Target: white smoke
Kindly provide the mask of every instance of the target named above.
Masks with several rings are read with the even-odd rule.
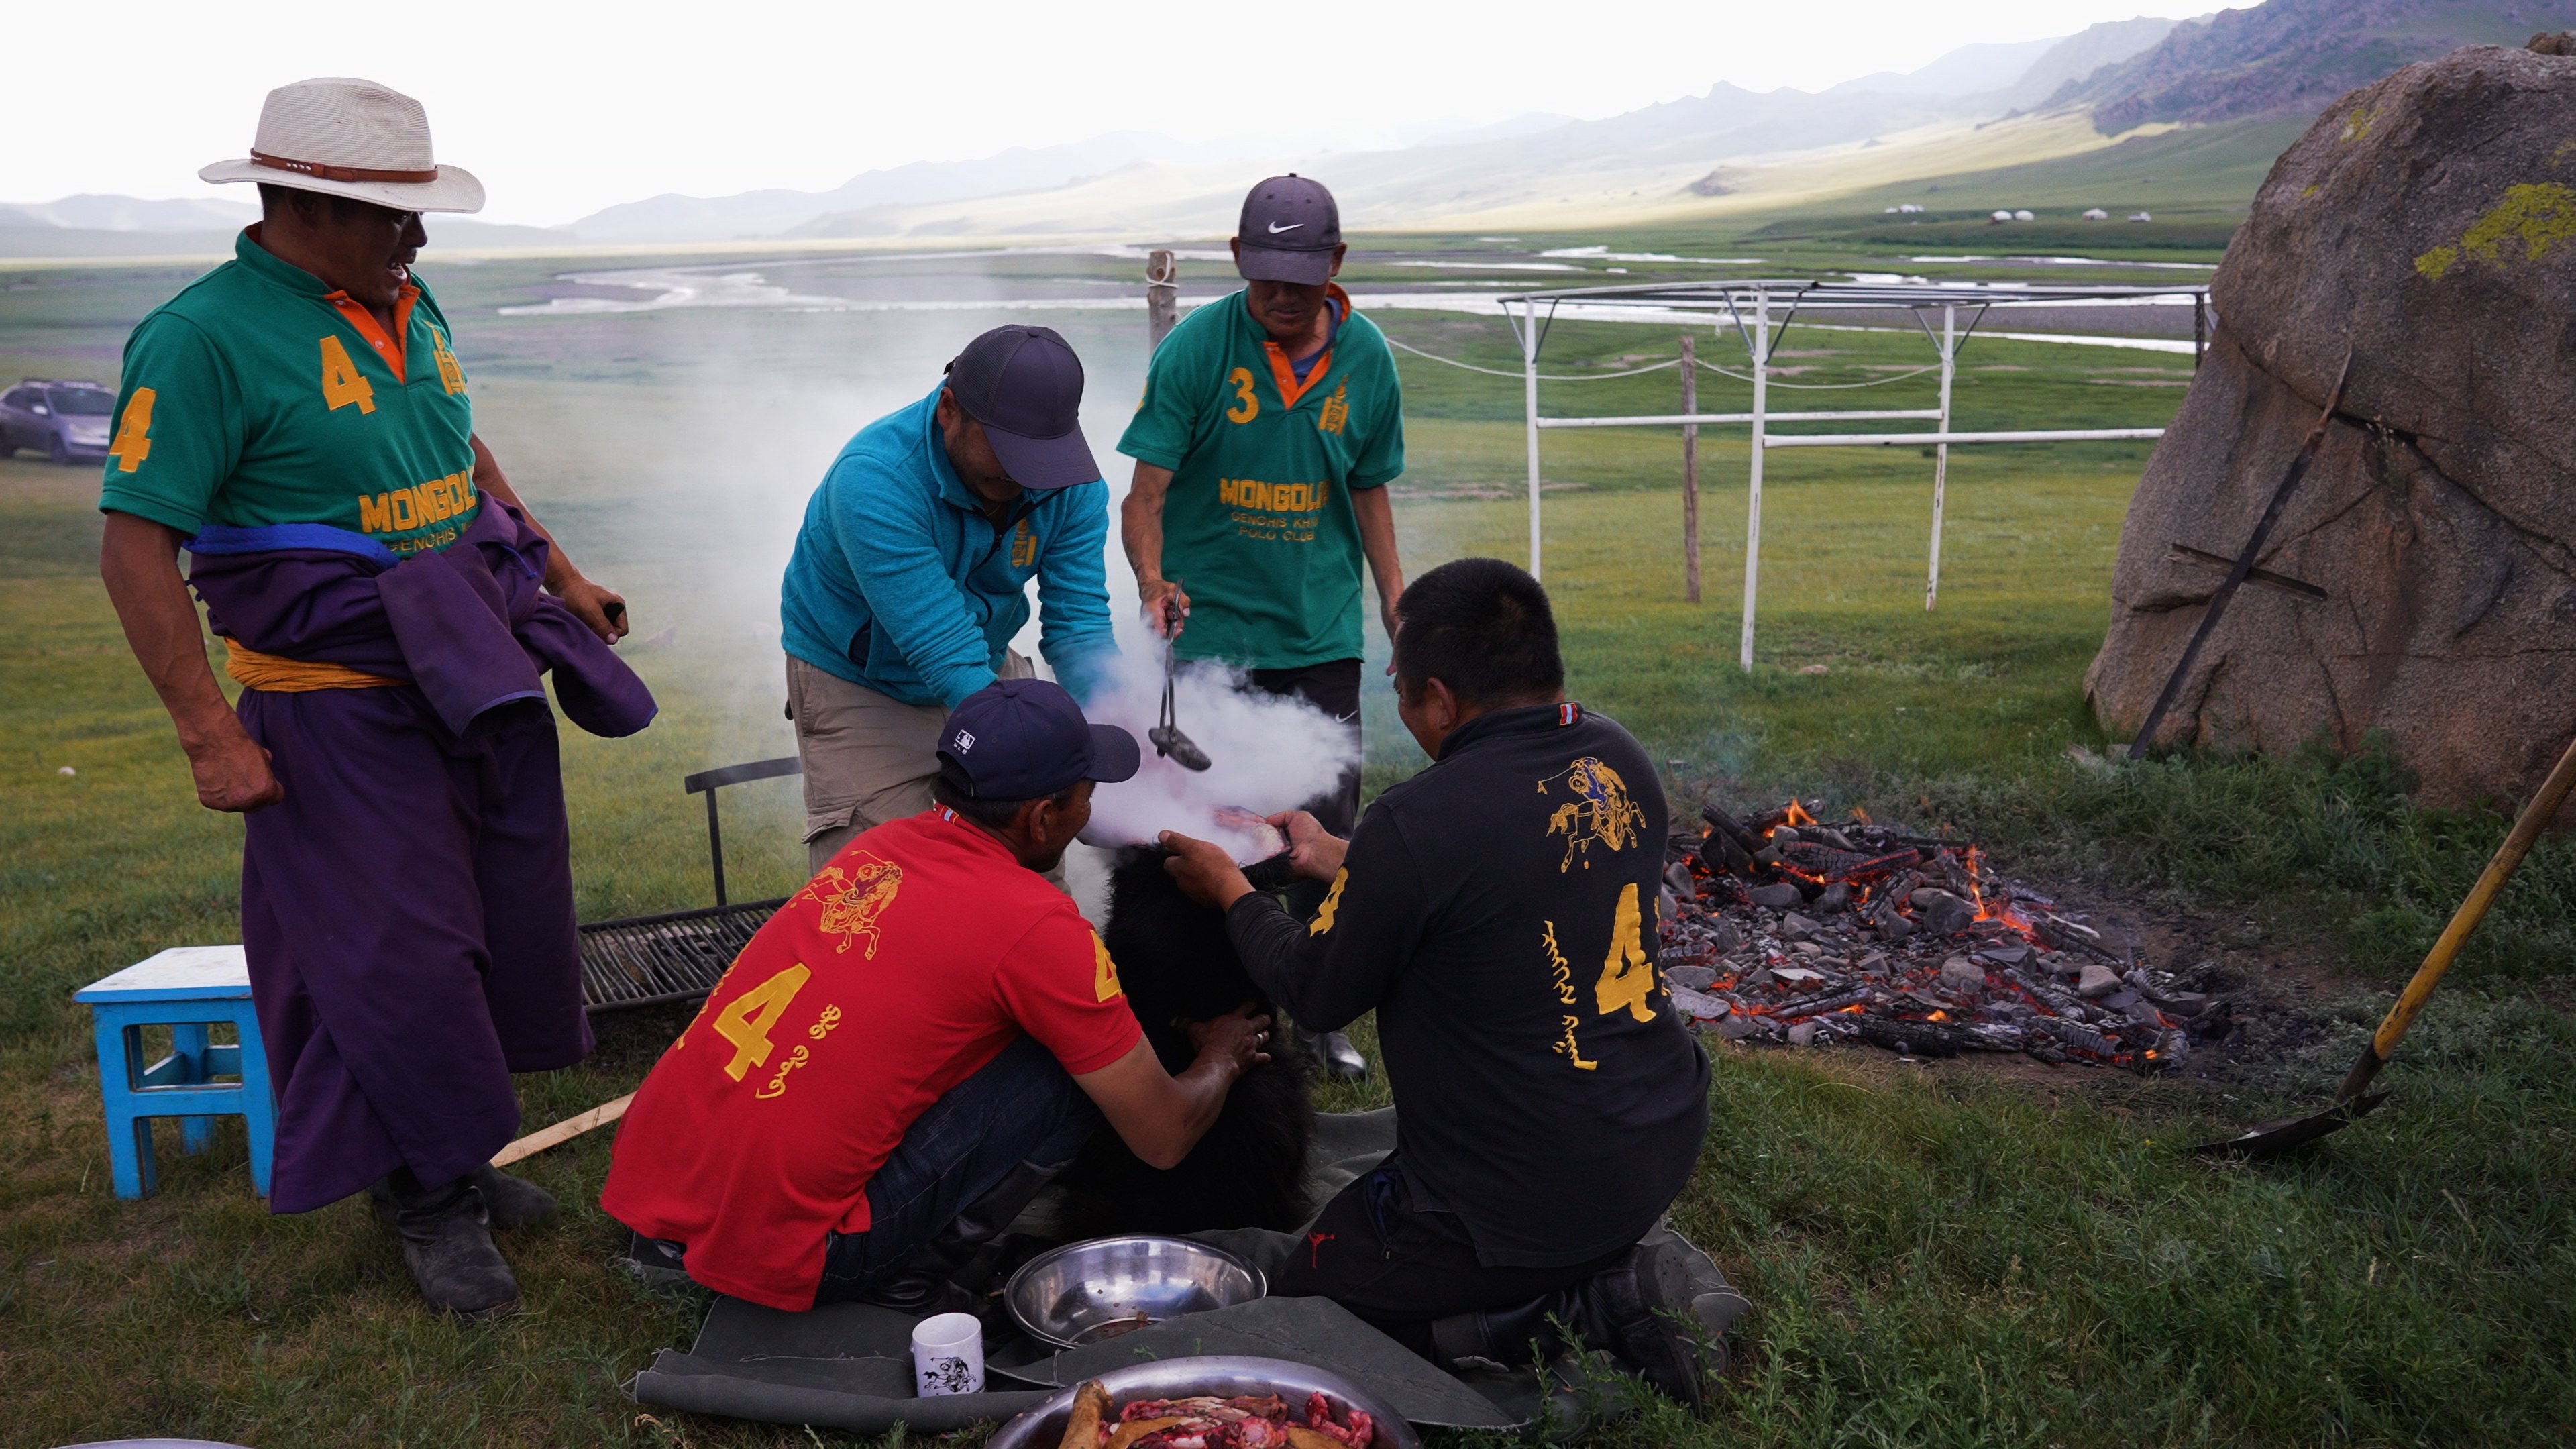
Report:
[[[1147,732],[1158,723],[1164,680],[1162,644],[1149,637],[1121,638],[1124,650],[1112,678],[1084,708],[1088,719],[1126,727],[1143,749],[1143,765],[1132,780],[1097,787],[1085,843],[1105,847],[1151,843],[1166,829],[1217,842],[1246,864],[1278,852],[1284,842],[1259,817],[1303,806],[1331,790],[1360,757],[1342,723],[1294,696],[1273,696],[1251,687],[1241,672],[1210,662],[1182,664],[1175,685],[1175,724],[1210,760],[1210,769],[1196,773],[1156,754]]]

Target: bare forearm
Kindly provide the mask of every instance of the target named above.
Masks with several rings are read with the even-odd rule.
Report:
[[[242,730],[222,692],[207,661],[201,624],[176,564],[181,538],[177,530],[132,514],[109,512],[101,549],[101,576],[134,655],[174,723],[183,746],[192,750]]]
[[[1121,541],[1139,586],[1160,582],[1163,538],[1162,507],[1173,475],[1169,470],[1139,461],[1121,509]]]
[[[1404,582],[1387,487],[1381,486],[1352,492],[1351,498],[1363,548],[1383,606],[1390,609],[1402,592]]]

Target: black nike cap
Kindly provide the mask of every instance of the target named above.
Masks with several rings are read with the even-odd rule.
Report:
[[[1342,243],[1336,202],[1328,189],[1318,182],[1292,174],[1263,180],[1251,189],[1244,202],[1238,224],[1238,274],[1247,279],[1317,285],[1330,281],[1334,249]]]
[[[1050,491],[1103,478],[1078,424],[1084,381],[1082,365],[1061,335],[1046,327],[1010,325],[992,329],[974,339],[948,366],[948,386],[966,415],[979,423],[1010,479],[1026,489]]]

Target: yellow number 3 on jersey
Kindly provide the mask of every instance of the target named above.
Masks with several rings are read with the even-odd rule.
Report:
[[[733,1080],[742,1081],[751,1065],[765,1064],[773,1050],[769,1031],[810,977],[811,969],[800,963],[785,968],[726,1005],[714,1018],[713,1029],[736,1049],[724,1069]]]
[[[334,335],[320,338],[321,388],[329,410],[334,411],[354,403],[362,414],[371,414],[375,409],[372,386],[358,370],[340,339]]]
[[[1638,1022],[1653,1020],[1655,1013],[1647,1003],[1655,988],[1655,974],[1643,948],[1641,911],[1637,886],[1633,881],[1624,887],[1616,906],[1611,938],[1601,977],[1596,985],[1596,1005],[1601,1015],[1608,1015],[1624,1006]]]
[[[1229,373],[1228,384],[1236,390],[1237,404],[1228,409],[1225,416],[1234,423],[1243,424],[1252,421],[1260,413],[1260,405],[1254,392],[1254,377],[1248,368],[1236,367]]]

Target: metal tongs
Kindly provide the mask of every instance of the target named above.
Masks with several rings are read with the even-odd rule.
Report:
[[[1212,766],[1209,757],[1177,727],[1175,714],[1176,640],[1179,619],[1176,604],[1166,600],[1166,620],[1173,628],[1166,634],[1165,679],[1158,724],[1147,732],[1158,756],[1170,759],[1185,769],[1194,772],[1205,772]]]

